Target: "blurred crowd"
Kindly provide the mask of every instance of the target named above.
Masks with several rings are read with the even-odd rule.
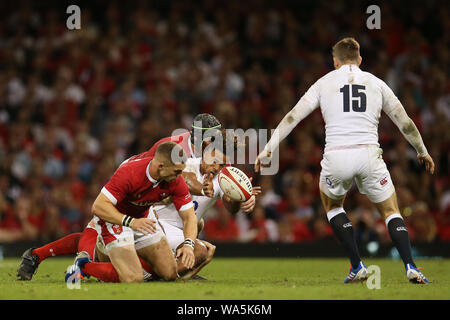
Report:
[[[450,11],[447,1],[409,2],[407,9],[401,2],[381,5],[381,30],[369,30],[366,26],[368,3],[355,2],[281,1],[153,1],[119,2],[94,0],[81,6],[81,30],[66,29],[67,10],[58,2],[1,2],[0,11],[6,13],[0,22],[0,243],[29,239],[49,240],[82,230],[91,217],[91,205],[101,189],[120,163],[129,156],[146,150],[160,138],[168,136],[177,128],[189,128],[194,115],[201,112],[213,113],[226,128],[274,128],[308,88],[320,77],[333,69],[331,46],[343,37],[353,36],[361,43],[362,68],[383,79],[396,93],[421,132],[426,145],[437,166],[435,176],[429,176],[420,168],[414,151],[386,115],[380,118],[379,135],[384,157],[395,185],[400,207],[408,225],[412,242],[450,241],[450,187],[449,183],[450,111]],[[324,139],[324,129],[320,111],[316,110],[296,128],[280,147],[280,172],[273,176],[255,176],[251,165],[243,168],[263,190],[253,214],[231,216],[220,202],[207,214],[203,236],[213,241],[290,242],[312,241],[333,236],[319,197],[318,182]],[[390,241],[384,222],[369,200],[352,188],[347,197],[345,208],[356,228],[359,241]]]

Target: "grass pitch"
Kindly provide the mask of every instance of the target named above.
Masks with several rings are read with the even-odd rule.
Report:
[[[73,262],[73,258],[50,258],[42,263],[32,281],[25,282],[16,280],[16,271],[21,259],[6,259],[0,262],[0,299],[91,299],[109,300],[120,299],[207,300],[235,300],[248,299],[255,300],[344,299],[361,299],[365,300],[380,299],[439,299],[450,299],[450,259],[434,260],[419,260],[415,261],[432,283],[428,285],[414,285],[407,281],[403,265],[400,261],[384,259],[364,259],[366,265],[377,265],[381,268],[380,289],[368,289],[366,283],[343,284],[343,281],[348,272],[348,261],[344,259],[293,259],[273,258],[269,259],[251,258],[215,258],[200,274],[208,278],[208,281],[179,281],[170,283],[160,282],[129,284],[99,283],[94,277],[82,283],[80,289],[69,290],[64,281],[64,270]]]

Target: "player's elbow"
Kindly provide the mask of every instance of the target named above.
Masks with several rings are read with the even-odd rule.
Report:
[[[91,212],[92,214],[97,216],[101,218],[102,216],[102,212],[105,211],[101,208],[103,208],[103,204],[101,200],[98,197],[94,202],[91,208]]]
[[[91,213],[94,215],[98,215],[100,211],[99,209],[99,205],[98,205],[97,201],[95,201],[92,206],[91,209]]]

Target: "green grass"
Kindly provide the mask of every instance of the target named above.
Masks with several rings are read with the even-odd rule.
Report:
[[[21,259],[6,259],[0,262],[0,299],[162,299],[166,300],[203,299],[219,299],[224,300],[239,299],[274,300],[323,299],[450,299],[450,260],[417,260],[418,265],[424,267],[423,272],[433,283],[427,286],[410,284],[406,278],[403,265],[400,261],[384,259],[365,259],[366,266],[377,264],[381,269],[381,290],[369,290],[365,283],[343,284],[343,280],[348,271],[348,262],[344,259],[287,259],[277,258],[267,259],[245,258],[217,258],[201,272],[209,281],[179,281],[170,283],[158,282],[131,284],[119,284],[101,283],[92,278],[81,284],[80,290],[69,290],[63,280],[65,268],[74,260],[63,258],[51,258],[42,263],[32,281],[25,282],[16,280],[16,270]]]

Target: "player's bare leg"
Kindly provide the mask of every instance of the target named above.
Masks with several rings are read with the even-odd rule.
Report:
[[[112,263],[111,264],[107,251],[99,237],[96,242],[95,251],[95,257],[94,261],[89,261],[84,263],[80,263],[79,266],[83,275],[93,276],[98,279],[104,282],[114,282],[116,283],[121,282],[118,274]],[[146,262],[142,260],[142,258],[138,257],[142,267],[143,271],[143,280],[145,281],[151,278],[152,274],[152,270],[151,270]]]
[[[429,282],[417,268],[413,260],[409,234],[405,223],[400,213],[396,194],[394,191],[389,198],[381,202],[374,204],[379,212],[385,219],[390,236],[400,255],[405,265],[406,272],[408,279],[412,282],[425,284]]]
[[[193,268],[188,270],[179,260],[177,263],[179,278],[185,280],[190,279],[194,276],[203,268],[212,261],[215,251],[216,247],[208,242],[201,240],[197,240],[194,249],[195,260],[195,264]]]
[[[322,203],[327,213],[327,217],[335,235],[338,237],[347,252],[351,262],[351,268],[349,274],[344,281],[346,283],[358,280],[363,280],[367,279],[367,270],[360,257],[354,234],[352,223],[348,218],[343,207],[345,196],[340,197],[336,197],[336,199],[331,198],[321,191],[320,192]]]
[[[340,199],[336,199],[336,200],[329,197],[326,194],[321,191],[320,190],[320,195],[322,203],[326,212],[330,212],[328,211],[338,208],[342,208],[344,203],[345,197],[345,196]]]
[[[134,245],[132,246],[126,246],[115,248],[110,249],[108,253],[110,259],[119,276],[120,282],[143,282],[143,277],[142,268],[137,254]]]
[[[97,261],[102,262],[111,262],[111,261],[107,252],[106,251],[104,246],[99,237],[97,240],[95,250],[95,257]]]
[[[154,244],[141,248],[137,250],[137,254],[147,262],[150,266],[153,271],[156,275],[164,280],[169,281],[176,280],[177,276],[177,266],[176,261],[167,239],[164,236],[160,241]],[[142,275],[142,269],[141,272]]]

